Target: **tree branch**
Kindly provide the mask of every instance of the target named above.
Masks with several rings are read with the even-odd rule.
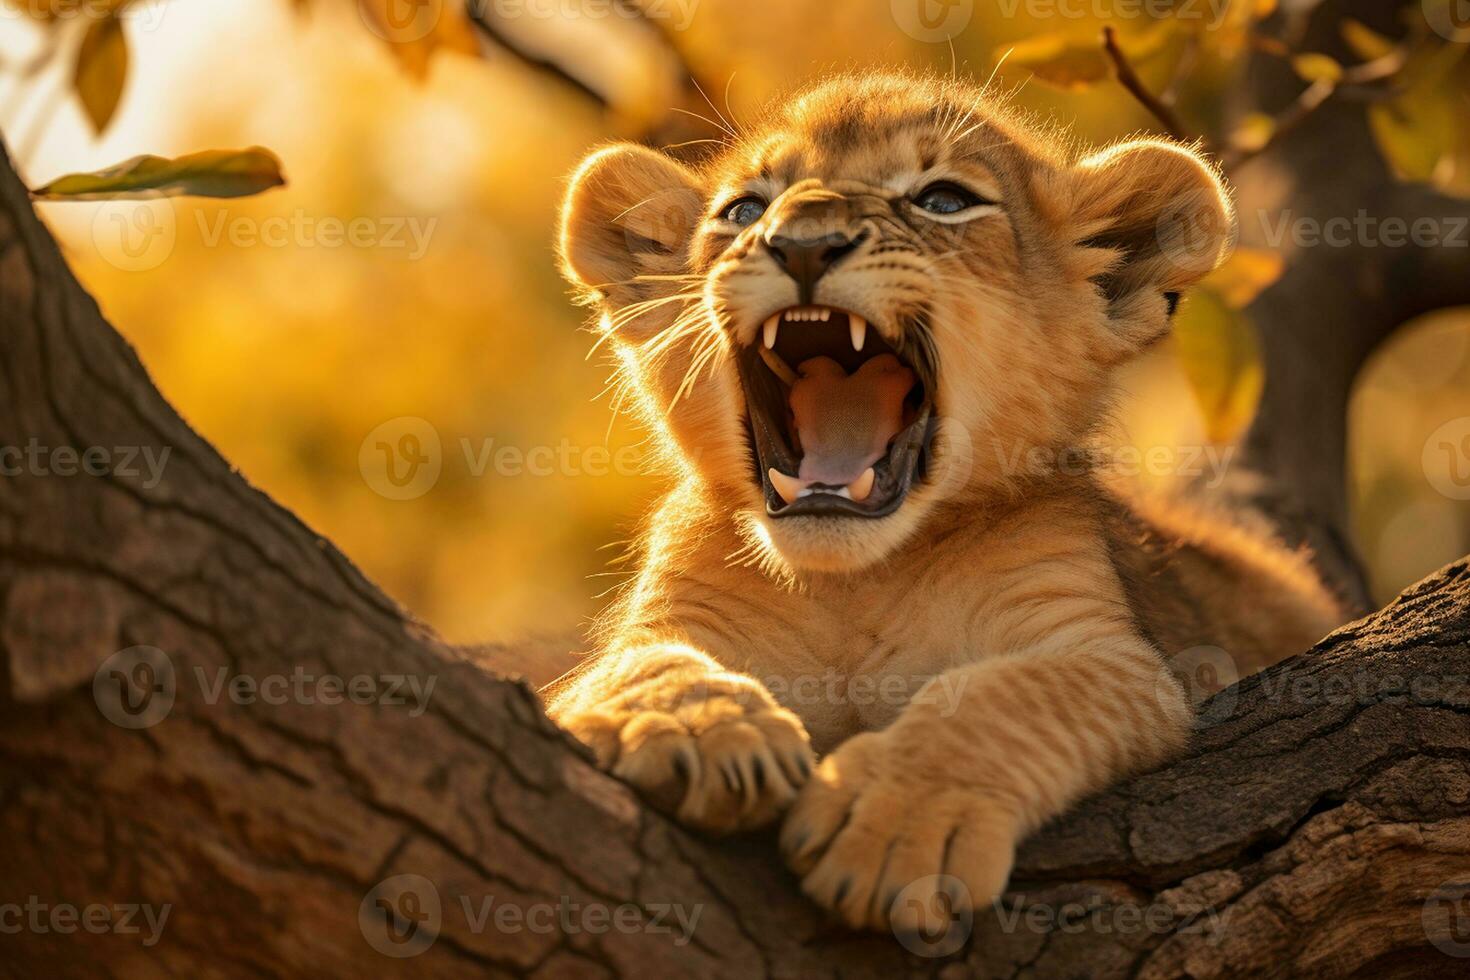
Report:
[[[1118,80],[1129,93],[1158,120],[1173,138],[1186,142],[1193,142],[1198,138],[1190,136],[1172,108],[1153,94],[1138,76],[1126,54],[1119,45],[1115,28],[1107,24],[1102,33],[1104,49],[1113,64]]]
[[[967,946],[939,950],[921,937],[855,936],[830,923],[800,895],[768,835],[715,843],[686,834],[590,765],[586,753],[548,722],[531,692],[460,657],[368,583],[341,553],[245,482],[173,412],[70,272],[2,153],[0,160],[0,445],[170,455],[157,485],[119,465],[101,475],[65,474],[53,454],[0,481],[0,833],[0,896],[35,896],[42,916],[5,941],[5,962],[20,975],[403,975],[972,977],[1327,975],[1448,970],[1454,892],[1470,867],[1470,691],[1470,568],[1461,561],[1306,655],[1217,695],[1189,757],[1092,799],[1024,845],[1004,907],[978,914]],[[169,913],[159,933],[54,928],[48,909],[133,906]],[[365,686],[368,697],[330,699],[322,677]],[[273,678],[310,678],[283,700],[266,699]]]
[[[607,109],[609,105],[607,97],[563,65],[549,58],[532,53],[507,35],[497,22],[493,13],[489,9],[494,5],[488,0],[466,0],[466,14],[470,21],[488,42],[510,54],[529,68],[539,73],[544,74],[571,88],[591,101],[600,108]]]

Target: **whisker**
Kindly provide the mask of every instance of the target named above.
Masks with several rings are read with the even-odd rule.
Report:
[[[671,410],[688,393],[692,391],[702,371],[721,350],[721,334],[712,332],[698,349],[670,404]]]
[[[604,326],[584,359],[590,360],[608,339],[625,328],[628,324],[659,307],[672,302],[682,302],[689,303],[697,300],[701,293],[681,293],[647,300],[632,304],[607,317]]]
[[[724,132],[732,139],[738,139],[738,134],[728,128],[724,125],[697,112],[679,107],[673,107],[671,111],[683,114],[688,115]]]
[[[728,140],[712,138],[699,138],[673,143],[660,145],[660,149],[666,151],[694,145],[711,143],[723,146],[729,145]]]
[[[732,137],[739,138],[739,130],[737,126],[727,118],[713,102],[696,79],[690,78],[691,82],[700,95],[726,126],[726,130]]]

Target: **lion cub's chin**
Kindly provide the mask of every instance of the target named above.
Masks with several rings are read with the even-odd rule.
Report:
[[[760,524],[764,528],[771,547],[793,570],[835,574],[860,572],[888,559],[911,538],[921,521],[923,504],[907,499],[896,512],[881,518],[795,516],[783,518],[761,517]]]

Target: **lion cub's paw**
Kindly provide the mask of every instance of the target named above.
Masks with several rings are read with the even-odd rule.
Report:
[[[825,758],[786,817],[781,834],[781,849],[809,897],[839,915],[850,927],[929,935],[942,934],[952,921],[985,906],[1001,893],[1009,875],[1020,827],[1015,805],[1002,798],[958,787],[937,771],[925,771],[880,732],[855,736]]]
[[[657,709],[618,712],[602,711],[565,720],[566,728],[593,747],[604,767],[639,789],[653,804],[688,825],[710,833],[723,834],[756,828],[773,822],[793,801],[813,770],[814,757],[805,728],[794,714],[776,705],[765,691],[688,691]]]

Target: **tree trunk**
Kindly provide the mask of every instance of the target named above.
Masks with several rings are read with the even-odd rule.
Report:
[[[445,975],[534,973],[539,976],[1195,976],[1441,972],[1470,963],[1458,902],[1470,881],[1469,568],[1459,562],[1307,654],[1216,696],[1191,756],[1093,799],[1025,844],[1005,903],[976,915],[965,947],[936,938],[850,935],[801,898],[767,835],[716,843],[692,836],[649,809],[548,722],[528,687],[491,675],[405,615],[330,544],[249,485],[163,401],[130,349],[75,280],[0,153],[0,447],[10,447],[0,498],[0,972],[21,976]],[[157,483],[139,459],[167,459]]]
[[[1348,244],[1291,248],[1286,273],[1251,306],[1266,364],[1265,389],[1243,453],[1247,492],[1291,541],[1311,546],[1321,569],[1349,605],[1362,612],[1369,608],[1368,586],[1359,566],[1349,522],[1346,413],[1355,380],[1370,357],[1403,323],[1432,310],[1470,304],[1470,281],[1463,248],[1406,243],[1401,247],[1385,247],[1375,226],[1371,235],[1353,234]],[[1232,175],[1237,194],[1241,244],[1280,248],[1279,230],[1367,218],[1375,222],[1433,220],[1441,236],[1460,238],[1470,217],[1470,201],[1452,199],[1427,187],[1399,183],[1388,171],[1369,128],[1365,103],[1337,96],[1312,114],[1303,126]],[[1349,64],[1357,60],[1346,47],[1339,29],[1346,18],[1356,19],[1391,37],[1403,34],[1407,23],[1424,16],[1422,0],[1326,0],[1315,11],[1301,50],[1326,52]],[[1246,85],[1236,90],[1245,110],[1276,112],[1290,104],[1306,85],[1280,57],[1262,52],[1251,58]]]

